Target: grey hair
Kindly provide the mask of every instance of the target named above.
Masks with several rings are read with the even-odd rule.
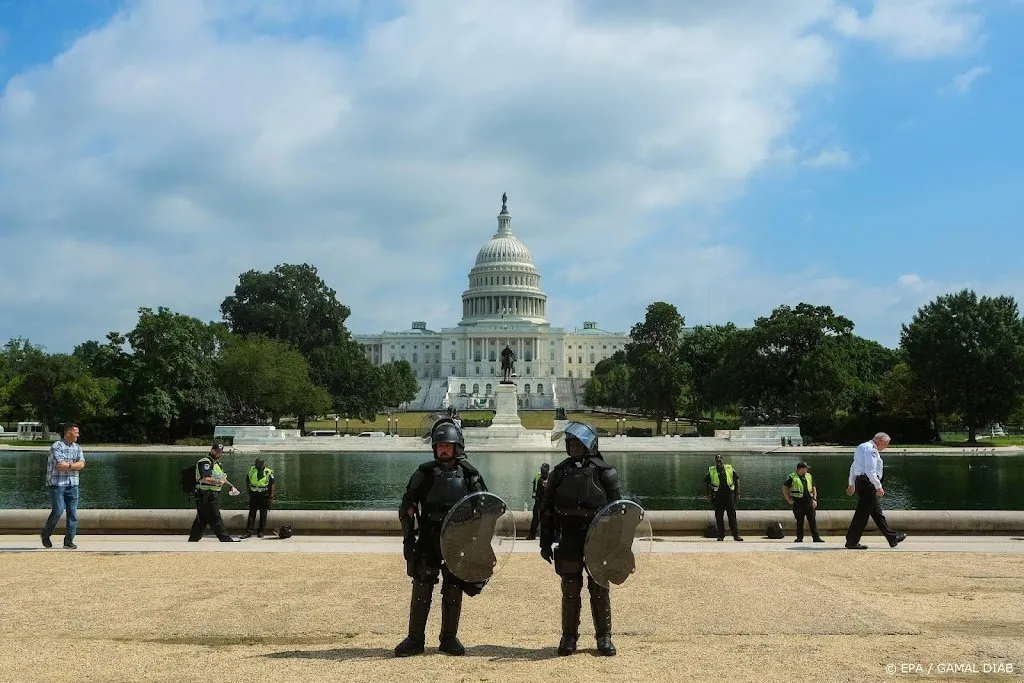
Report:
[[[878,441],[886,443],[890,442],[891,440],[890,436],[884,432],[879,432],[873,437],[873,441]]]

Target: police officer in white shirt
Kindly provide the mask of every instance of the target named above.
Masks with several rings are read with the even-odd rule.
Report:
[[[890,436],[880,431],[869,441],[862,443],[857,447],[849,473],[847,495],[853,495],[855,491],[858,496],[857,506],[847,533],[845,548],[850,549],[867,549],[860,541],[870,515],[877,528],[885,537],[891,547],[895,547],[907,537],[905,533],[893,531],[889,528],[878,500],[885,493],[882,486],[883,474],[883,461],[879,453],[889,446]]]

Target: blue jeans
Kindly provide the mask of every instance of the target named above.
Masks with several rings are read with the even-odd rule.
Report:
[[[79,486],[56,486],[50,485],[49,489],[51,501],[51,512],[42,531],[42,535],[48,538],[56,526],[62,514],[66,511],[66,533],[64,542],[69,543],[73,541],[77,530],[77,511],[79,499]]]

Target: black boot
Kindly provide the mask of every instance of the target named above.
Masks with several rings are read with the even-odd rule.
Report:
[[[616,650],[611,639],[611,604],[609,591],[595,582],[592,578],[588,577],[588,587],[590,595],[590,603],[595,632],[597,648],[600,654],[604,656],[615,656]]]
[[[442,603],[440,641],[439,650],[451,655],[460,656],[465,654],[465,649],[457,637],[458,627],[462,608],[463,594],[462,588],[454,584],[443,584],[441,589]]]
[[[426,623],[429,615],[433,589],[433,583],[422,582],[413,580],[408,635],[394,650],[396,657],[404,657],[424,653]]]
[[[577,576],[562,576],[562,635],[557,652],[559,656],[567,656],[572,654],[576,651],[577,645],[581,607],[582,574]]]

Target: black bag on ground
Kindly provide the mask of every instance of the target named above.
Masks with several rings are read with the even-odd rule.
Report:
[[[769,523],[766,528],[766,536],[770,539],[780,539],[784,538],[782,522],[776,521],[775,522]]]
[[[717,538],[718,536],[717,527],[715,523],[711,522],[707,524],[707,525],[703,534],[705,538]]]
[[[283,525],[278,531],[278,538],[283,539],[287,539],[293,535],[293,528],[289,525]]]

